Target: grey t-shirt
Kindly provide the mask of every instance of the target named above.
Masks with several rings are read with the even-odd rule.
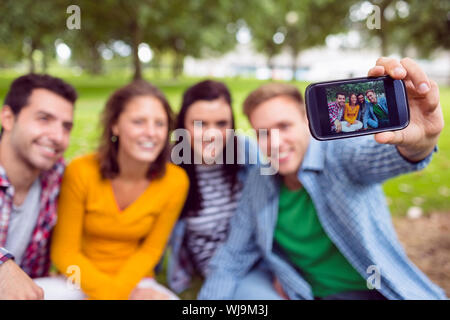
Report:
[[[32,185],[23,203],[19,206],[14,205],[11,213],[6,242],[4,248],[14,255],[15,261],[18,265],[20,265],[27,246],[28,246],[38,218],[40,201],[41,187],[40,179],[38,177]]]

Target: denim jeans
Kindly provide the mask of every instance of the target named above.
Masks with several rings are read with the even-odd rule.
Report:
[[[261,262],[257,266],[252,269],[239,283],[234,295],[233,299],[238,300],[284,300],[276,291],[273,284],[273,275],[267,267]],[[314,298],[317,300],[387,300],[378,290],[367,290],[357,291],[348,291],[335,294],[321,298]]]
[[[256,267],[252,268],[248,274],[240,281],[238,286],[235,292],[233,299],[238,300],[281,300],[283,299],[276,291],[274,287],[273,282],[274,277],[268,268],[264,264],[260,262]]]

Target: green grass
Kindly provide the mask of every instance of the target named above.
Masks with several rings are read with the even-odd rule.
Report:
[[[422,207],[427,214],[433,211],[450,211],[450,87],[440,87],[440,97],[441,105],[443,110],[445,125],[440,137],[438,144],[439,151],[435,154],[431,163],[425,170],[404,175],[397,177],[386,182],[383,187],[388,199],[391,211],[394,215],[404,215],[407,209],[411,206],[416,205]]]
[[[417,205],[421,206],[427,214],[433,211],[450,211],[450,127],[446,126],[443,131],[438,145],[440,150],[434,157],[430,165],[422,171],[401,176],[390,180],[383,185],[393,215],[403,215],[410,206]],[[99,117],[108,97],[114,90],[128,82],[130,78],[130,74],[117,72],[112,76],[97,76],[83,75],[79,76],[67,75],[59,75],[75,86],[79,94],[79,99],[76,104],[74,127],[71,136],[71,143],[65,155],[68,161],[76,156],[92,151],[96,148],[100,132]],[[252,79],[229,78],[224,80],[232,92],[234,112],[237,128],[249,129],[249,124],[241,109],[242,104],[247,94],[264,82]],[[178,111],[183,91],[191,85],[202,79],[184,78],[175,81],[168,79],[154,79],[146,78],[159,87],[166,95],[174,110]],[[450,124],[450,87],[440,87],[441,103],[444,113],[445,122]],[[3,72],[0,76],[0,98],[2,102],[11,82],[18,75],[11,72]],[[303,94],[308,83],[304,82],[295,82]]]

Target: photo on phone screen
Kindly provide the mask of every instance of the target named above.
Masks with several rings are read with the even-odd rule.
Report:
[[[391,130],[398,130],[406,127],[409,122],[409,112],[405,88],[403,83],[399,80],[394,80],[389,77],[380,77],[376,78],[360,78],[318,83],[309,86],[305,95],[310,126],[313,136],[320,140],[332,139],[362,135]]]
[[[380,128],[386,127],[390,126],[389,112],[387,104],[386,94],[383,80],[332,86],[326,89],[328,111],[330,120],[330,130],[337,133],[342,132],[350,132]]]

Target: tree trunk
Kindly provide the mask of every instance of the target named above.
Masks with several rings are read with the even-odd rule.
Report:
[[[140,29],[138,24],[135,20],[132,24],[131,28],[132,34],[132,43],[133,61],[133,65],[134,71],[133,80],[137,80],[142,79],[142,69],[140,60],[138,54],[138,49],[140,42]]]
[[[102,73],[103,66],[102,63],[102,59],[95,43],[90,48],[90,55],[91,57],[89,65],[89,72],[95,75],[98,75]]]
[[[381,29],[379,33],[381,44],[381,56],[385,56],[384,57],[388,55],[388,43],[387,38],[385,34]]]
[[[155,77],[160,78],[162,74],[161,58],[161,54],[155,50],[152,62],[152,65],[154,72]]]
[[[29,67],[29,73],[34,73],[35,71],[35,64],[33,58],[33,54],[35,50],[33,49],[31,49],[28,57]]]
[[[34,51],[38,49],[38,43],[36,40],[32,39],[31,38],[30,47],[30,51],[28,56],[29,66],[29,73],[35,73],[36,71],[36,67],[35,62],[33,58]]]
[[[268,55],[267,59],[267,63],[268,67],[270,70],[271,75],[271,79],[273,80],[275,75],[275,65],[273,59],[274,56],[271,54],[269,55]]]
[[[291,65],[292,73],[292,81],[295,81],[296,79],[296,72],[298,67],[297,60],[297,59],[299,52],[298,50],[292,50],[292,67]]]
[[[43,49],[42,52],[43,55],[42,60],[42,71],[43,73],[47,73],[48,67],[48,54],[47,50]]]
[[[380,27],[381,27],[378,31],[381,43],[381,55],[386,57],[389,53],[388,46],[388,36],[386,32],[387,24],[387,22],[385,16],[385,11],[387,7],[391,4],[392,0],[384,0],[386,1],[381,1],[379,5],[380,7]]]
[[[184,65],[184,56],[183,54],[179,52],[175,52],[174,63],[173,61],[172,70],[172,75],[173,79],[178,79],[181,74],[182,74]]]

